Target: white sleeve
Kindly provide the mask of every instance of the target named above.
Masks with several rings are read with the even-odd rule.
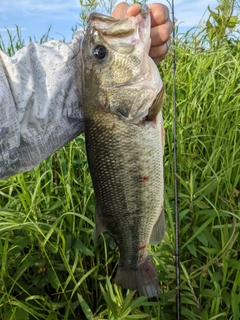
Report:
[[[83,118],[81,108],[81,65],[80,48],[82,33],[77,32],[70,43],[65,43],[53,40],[42,45],[31,43],[17,52],[13,57],[9,57],[0,51],[0,179],[5,179],[14,174],[30,170],[40,162],[73,139],[83,131]]]

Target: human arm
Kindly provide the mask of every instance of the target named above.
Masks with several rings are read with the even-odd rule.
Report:
[[[73,139],[83,131],[83,122],[81,108],[81,102],[79,74],[75,71],[81,69],[81,60],[77,58],[80,48],[81,35],[76,35],[70,44],[57,41],[51,41],[43,45],[40,45],[32,43],[19,50],[13,57],[9,57],[0,51],[0,179],[5,179],[16,173],[28,171],[57,150]]]

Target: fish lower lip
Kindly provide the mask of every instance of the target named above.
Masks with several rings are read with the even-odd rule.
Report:
[[[119,88],[127,86],[136,86],[145,82],[149,79],[147,77],[145,78],[140,81],[136,82],[132,81],[130,82],[126,82],[122,84],[117,85],[116,87]]]

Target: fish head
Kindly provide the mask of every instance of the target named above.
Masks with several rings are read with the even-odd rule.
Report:
[[[157,67],[148,54],[150,49],[151,44],[150,31],[151,27],[150,14],[148,7],[145,5],[136,17],[127,17],[122,19],[118,19],[97,13],[92,13],[89,17],[86,32],[82,42],[82,64],[83,68],[82,72],[83,96],[83,107],[86,115],[90,106],[111,113],[115,116],[131,123],[139,123],[148,113],[148,111],[160,90],[162,86],[162,82]]]

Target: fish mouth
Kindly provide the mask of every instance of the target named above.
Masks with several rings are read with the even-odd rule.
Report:
[[[131,79],[130,81],[127,81],[118,85],[116,85],[116,88],[129,87],[139,87],[139,85],[142,86],[146,87],[146,82],[147,82],[149,78],[149,74],[148,74],[143,77],[145,78],[143,78],[139,81],[135,81],[135,79]],[[139,79],[139,75],[137,78]]]
[[[148,54],[150,48],[151,42],[150,33],[151,27],[150,12],[148,7],[146,4],[142,4],[140,13],[136,16],[132,16],[120,19],[117,19],[113,17],[98,13],[93,12],[89,15],[87,29],[91,29],[95,31],[100,34],[102,38],[108,39],[107,42],[112,42],[110,38],[118,38],[121,43],[121,38],[125,38],[125,43],[128,36],[129,38],[129,44],[127,40],[127,44],[133,46],[136,44],[131,38],[135,33],[145,45],[145,49]]]

